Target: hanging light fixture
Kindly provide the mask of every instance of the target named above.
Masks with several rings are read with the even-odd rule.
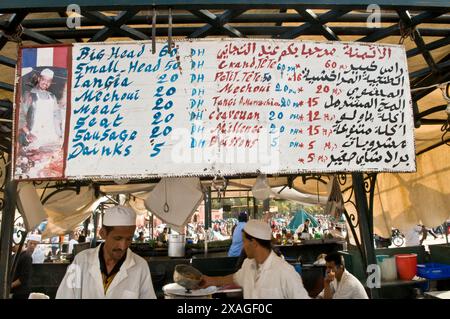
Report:
[[[272,191],[269,185],[269,183],[267,179],[267,177],[268,176],[260,174],[256,179],[254,186],[252,187],[252,191],[253,197],[254,197],[259,200],[264,200],[269,198],[272,193]]]
[[[217,192],[217,198],[221,203],[222,197],[225,197],[225,193],[228,183],[228,181],[222,176],[220,176],[216,175],[213,180],[211,185]]]

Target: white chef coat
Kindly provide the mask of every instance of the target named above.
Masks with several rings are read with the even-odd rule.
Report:
[[[74,239],[72,239],[69,241],[68,252],[70,254],[72,254],[73,250],[75,244],[78,244],[78,241]]]
[[[309,295],[304,287],[300,275],[295,271],[294,267],[279,257],[272,251],[264,263],[258,266],[256,261],[253,259],[246,258],[241,268],[232,276],[235,283],[242,287],[244,299],[310,299]]]
[[[54,95],[48,91],[37,89],[33,89],[32,92],[37,94],[37,98],[35,102],[33,115],[34,119],[31,132],[37,139],[29,145],[29,149],[38,149],[39,147],[59,143],[57,125],[54,113],[58,108],[56,99]]]
[[[45,256],[44,247],[43,249],[42,245],[37,245],[37,246],[34,250],[32,256],[32,263],[35,264],[40,264],[44,263],[46,257]]]
[[[359,280],[349,272],[345,268],[341,280],[338,282],[336,278],[330,283],[330,287],[333,293],[332,299],[368,299],[368,296],[363,286]],[[324,298],[324,289],[317,297],[318,298]]]
[[[66,273],[58,289],[56,299],[156,299],[148,263],[141,257],[137,255],[128,248],[126,258],[121,267],[108,288],[105,295],[100,265],[99,256],[100,245],[96,248],[90,249],[80,252],[75,258],[73,262],[68,268]]]
[[[303,232],[305,228],[305,224],[300,224],[296,230],[295,233],[303,233]],[[308,233],[311,234],[311,225],[309,225],[308,228]]]

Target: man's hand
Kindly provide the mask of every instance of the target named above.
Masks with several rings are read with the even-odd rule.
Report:
[[[335,272],[333,271],[329,271],[326,276],[324,282],[325,285],[329,285],[333,280],[334,282],[335,276]]]
[[[212,286],[216,286],[215,285],[216,280],[212,277],[204,275],[202,275],[201,280],[199,284],[199,287],[204,288]]]
[[[324,280],[324,291],[323,298],[326,299],[332,299],[333,297],[334,292],[332,288],[331,283],[335,278],[335,272],[331,270],[329,271],[328,271]]]
[[[202,275],[201,280],[199,284],[199,287],[204,288],[212,286],[221,287],[226,285],[235,284],[233,280],[233,274],[230,275],[209,277],[211,276]]]
[[[11,288],[12,289],[13,289],[21,285],[21,283],[20,279],[15,280],[13,283],[12,281]]]

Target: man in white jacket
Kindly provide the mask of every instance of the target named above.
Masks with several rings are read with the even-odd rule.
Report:
[[[358,279],[345,269],[343,258],[339,253],[334,252],[327,255],[325,258],[327,270],[327,274],[324,280],[324,290],[316,297],[319,299],[368,299],[368,296],[364,288],[364,287]]]
[[[103,226],[99,234],[106,241],[97,247],[83,251],[76,256],[73,262],[69,267],[58,289],[56,299],[98,299],[102,298],[111,299],[156,299],[148,264],[143,258],[135,254],[129,249],[135,230],[136,214],[130,207],[116,206],[105,211],[103,219]]]
[[[267,222],[251,220],[244,226],[243,233],[244,249],[247,256],[242,266],[236,273],[226,276],[211,277],[203,275],[201,285],[202,287],[215,286],[221,286],[233,284],[241,286],[243,290],[243,295],[244,299],[311,299],[303,285],[302,279],[293,266],[289,264],[284,260],[276,255],[271,248],[271,242],[272,234],[271,229]]]

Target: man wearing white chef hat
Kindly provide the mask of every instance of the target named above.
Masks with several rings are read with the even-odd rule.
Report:
[[[302,279],[296,271],[294,267],[278,256],[272,251],[271,246],[272,233],[269,224],[266,222],[255,220],[249,220],[242,231],[244,243],[244,249],[247,256],[241,268],[235,273],[227,276],[211,277],[203,275],[201,285],[203,287],[213,286],[238,285],[242,287],[244,299],[309,299],[308,294],[303,285]]]
[[[97,247],[83,251],[76,256],[73,262],[69,267],[58,289],[56,298],[65,299],[97,299],[101,298],[114,299],[155,299],[156,297],[153,287],[148,263],[141,257],[132,252],[129,248],[136,228],[136,215],[133,209],[123,206],[116,206],[105,210],[100,236],[106,241]]]
[[[42,245],[38,245],[41,243],[42,239],[41,235],[37,234],[32,234],[28,236],[27,249],[32,249],[32,260],[33,264],[39,264],[44,263],[45,257],[45,253],[44,253]]]
[[[37,245],[41,242],[42,238],[43,237],[39,234],[29,234],[27,238],[27,250],[29,250],[32,252],[33,252]]]

